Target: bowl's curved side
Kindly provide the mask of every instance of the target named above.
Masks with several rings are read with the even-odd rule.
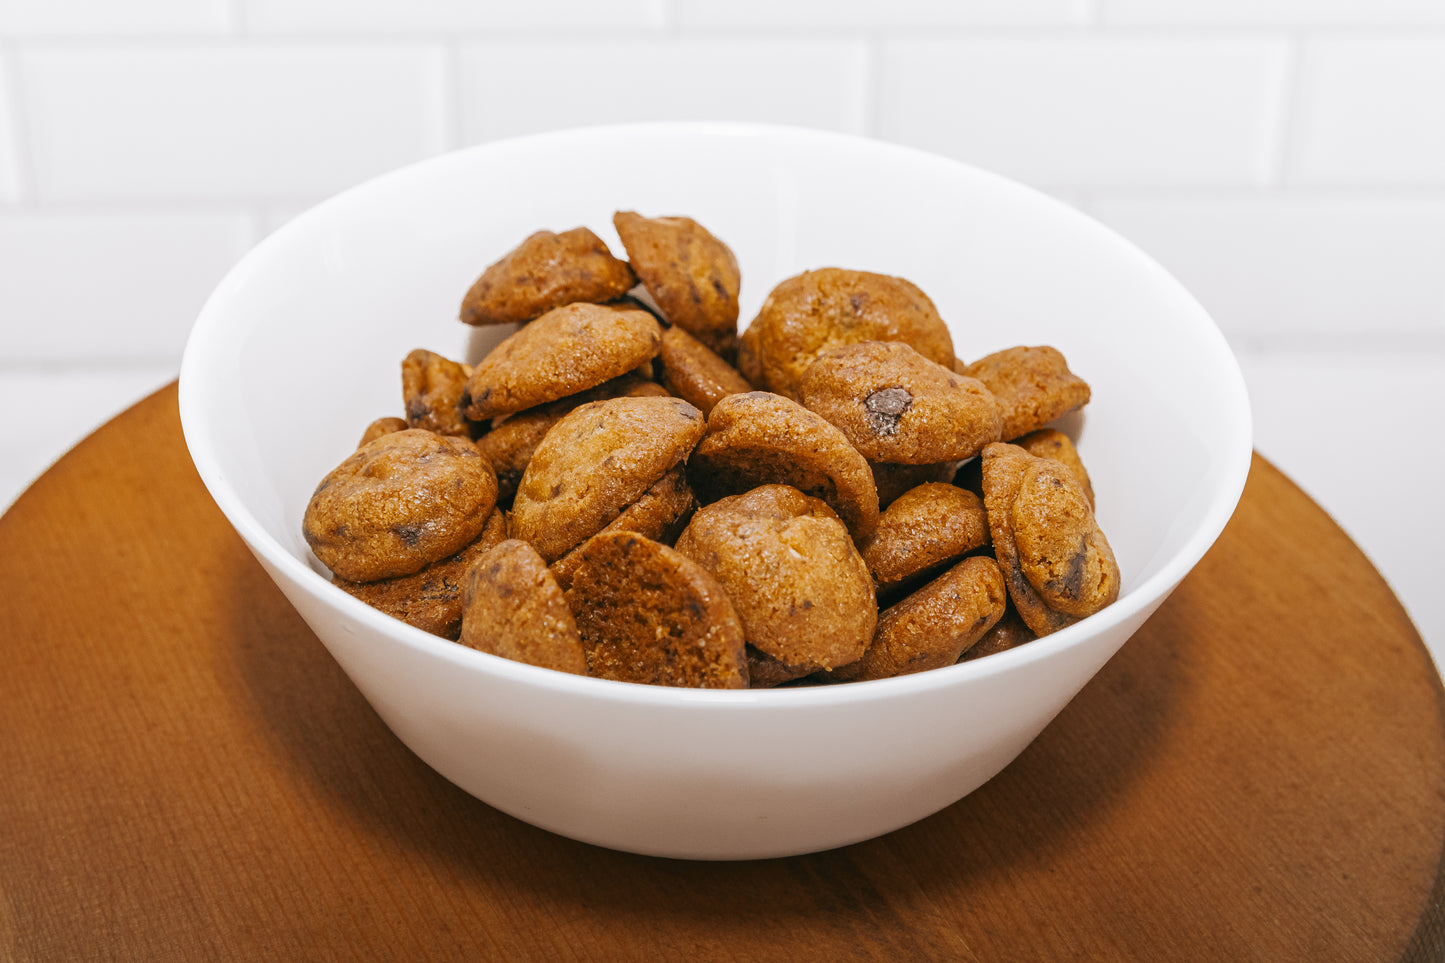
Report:
[[[860,698],[838,699],[820,690],[816,699],[701,698],[681,705],[629,697],[638,686],[617,683],[585,690],[549,685],[545,675],[522,679],[494,673],[460,673],[417,648],[397,646],[373,625],[343,617],[261,558],[261,562],[390,729],[429,766],[471,795],[526,822],[580,841],[646,855],[694,859],[747,859],[789,856],[835,848],[890,832],[938,812],[982,785],[1015,759],[1152,612],[1153,606],[1058,653],[1044,669],[1016,661],[948,683],[888,694],[900,680],[852,684]],[[880,699],[869,699],[869,687],[885,690]]]

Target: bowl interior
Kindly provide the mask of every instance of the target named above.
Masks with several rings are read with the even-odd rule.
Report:
[[[255,552],[323,589],[324,577],[300,535],[302,511],[316,483],[350,451],[369,420],[401,412],[399,361],[416,346],[475,361],[504,331],[468,328],[456,319],[460,298],[481,270],[535,230],[589,226],[621,255],[610,217],[617,210],[691,215],[731,246],[742,268],[741,325],[747,324],[775,282],[807,268],[838,266],[901,275],[917,283],[937,304],[965,361],[1016,344],[1054,344],[1094,389],[1091,405],[1068,422],[1098,492],[1097,514],[1121,564],[1124,591],[1113,618],[1158,599],[1189,569],[1222,529],[1241,491],[1250,453],[1249,413],[1240,371],[1217,329],[1196,302],[1160,267],[1107,229],[1042,194],[962,164],[879,142],[811,131],[730,125],[643,125],[542,135],[458,152],[381,177],[308,211],[259,245],[222,283],[201,313],[182,364],[182,415],[187,441],[212,495]]]

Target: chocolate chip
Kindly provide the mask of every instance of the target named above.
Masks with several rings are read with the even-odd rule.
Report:
[[[425,529],[422,525],[408,524],[392,525],[392,530],[408,547],[414,547],[418,544],[425,533]]]
[[[902,415],[912,406],[913,397],[905,388],[893,387],[875,391],[864,399],[864,407],[868,425],[875,434],[884,436],[896,434]]]

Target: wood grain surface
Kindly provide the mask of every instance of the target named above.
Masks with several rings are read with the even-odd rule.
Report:
[[[0,521],[0,958],[12,960],[504,959],[1435,960],[1445,951],[1442,845],[1445,840],[1445,728],[1440,681],[1418,636],[1381,577],[1332,521],[1268,463],[1257,458],[1239,510],[1220,541],[1178,591],[1015,763],[975,793],[933,817],[879,839],[810,857],[743,863],[691,863],[619,854],[556,837],[488,808],[435,775],[390,734],[244,548],[202,488],[182,444],[173,385],[111,422],[47,472]]]

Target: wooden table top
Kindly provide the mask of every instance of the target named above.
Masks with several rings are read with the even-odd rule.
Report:
[[[206,494],[183,446],[172,385],[106,425],[47,472],[0,521],[0,959],[149,959],[842,959],[1435,960],[1445,955],[1445,721],[1440,680],[1420,639],[1381,577],[1331,520],[1273,467],[1257,457],[1237,515],[1196,571],[1024,754],[990,783],[941,813],[882,838],[819,855],[748,863],[690,863],[616,853],[554,836],[491,809],[434,774],[391,735],[255,562]]]

